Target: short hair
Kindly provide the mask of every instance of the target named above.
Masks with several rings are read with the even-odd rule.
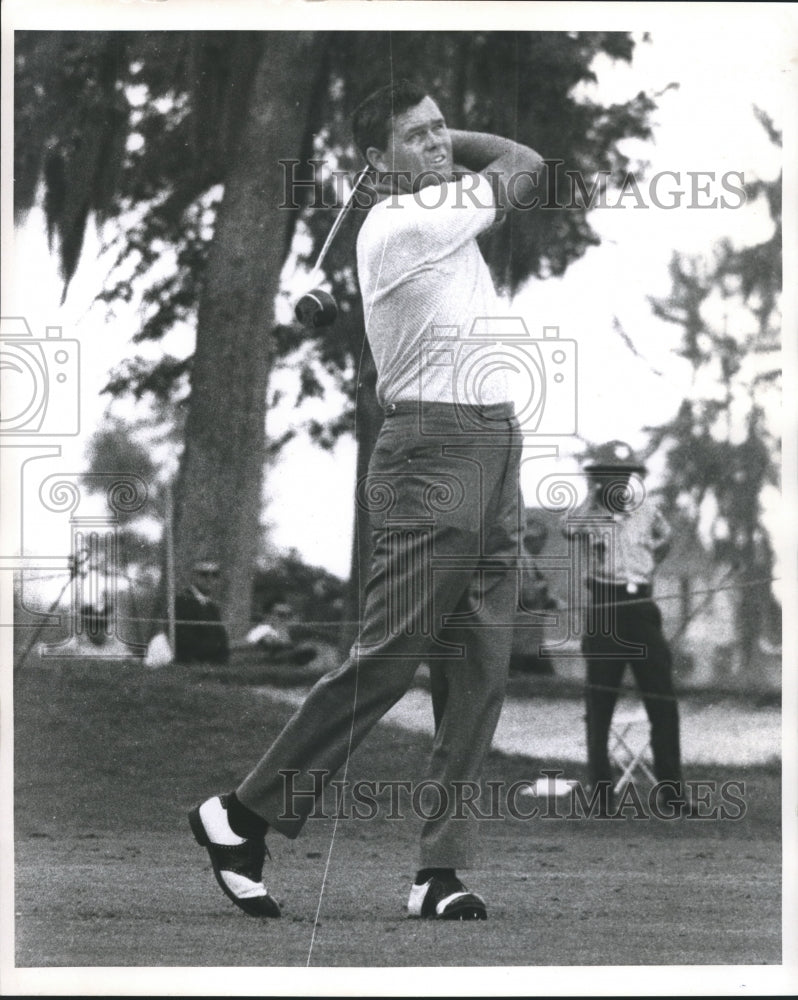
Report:
[[[355,142],[364,156],[369,147],[375,147],[383,151],[387,145],[392,119],[422,102],[429,92],[419,84],[407,79],[401,79],[391,84],[385,85],[372,93],[357,107],[352,116],[352,129]]]

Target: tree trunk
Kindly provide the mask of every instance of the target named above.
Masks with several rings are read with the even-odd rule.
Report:
[[[283,172],[278,160],[296,157],[305,137],[316,73],[326,38],[311,31],[265,34],[253,75],[236,150],[226,180],[199,310],[185,442],[177,490],[175,522],[175,557],[178,586],[184,584],[197,557],[218,559],[222,569],[222,607],[232,639],[241,636],[249,625],[254,562],[259,546],[265,440],[266,389],[270,365],[270,337],[291,212],[277,207],[284,201]]]

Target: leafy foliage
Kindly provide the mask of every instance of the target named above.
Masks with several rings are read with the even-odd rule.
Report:
[[[295,551],[291,550],[287,554],[276,559],[268,569],[261,569],[256,574],[253,592],[253,609],[256,619],[268,612],[278,603],[290,604],[296,620],[311,623],[337,623],[340,619],[346,586],[344,582],[324,569],[306,564]],[[329,642],[330,636],[329,629],[321,628],[317,629],[319,636]]]
[[[120,544],[127,554],[125,559],[152,573],[157,571],[163,556],[161,542],[152,539],[153,532],[142,530],[146,521],[162,522],[166,515],[163,474],[156,453],[158,447],[174,449],[178,435],[169,419],[159,421],[156,416],[133,422],[107,413],[103,423],[90,437],[86,450],[87,465],[82,477],[83,486],[90,492],[107,493],[108,475],[137,476],[145,484],[147,495],[146,504],[130,513],[113,511],[120,526]]]
[[[114,418],[109,418],[104,425],[93,434],[89,444],[89,465],[86,477],[88,486],[92,474],[96,472],[109,472],[118,471],[138,475],[148,484],[154,479],[157,471],[156,465],[148,448],[134,439],[130,424]]]
[[[94,33],[16,32],[15,197],[15,213],[19,219],[34,202],[41,177],[45,184],[44,204],[51,244],[57,240],[62,274],[68,286],[79,259],[90,213],[101,222],[115,212],[128,126],[127,100],[119,80],[124,77],[124,54],[128,37],[125,33]]]
[[[696,525],[703,514],[711,514],[711,542],[716,556],[736,569],[741,584],[737,625],[744,665],[751,666],[755,640],[773,608],[769,582],[774,562],[772,545],[763,521],[762,490],[778,484],[778,440],[767,418],[778,398],[780,371],[772,359],[780,344],[781,237],[781,176],[772,181],[757,181],[748,188],[749,198],[764,198],[770,212],[773,232],[759,244],[737,248],[728,240],[722,241],[710,263],[674,255],[670,268],[673,289],[667,300],[651,300],[655,315],[682,328],[682,341],[677,353],[689,361],[697,384],[703,378],[713,389],[708,396],[684,400],[674,418],[661,427],[651,429],[650,450],[667,449],[667,476],[663,493],[672,510],[682,508]],[[732,298],[749,306],[750,320],[728,325],[725,304]],[[771,137],[779,138],[768,119],[759,114]]]
[[[140,300],[142,322],[134,341],[158,340],[180,323],[193,323],[214,233],[214,226],[242,112],[244,86],[262,46],[278,43],[278,36],[252,32],[77,32],[17,32],[15,203],[19,215],[33,205],[40,180],[44,182],[47,222],[59,252],[66,287],[75,271],[89,216],[118,222],[107,246],[117,252],[113,273],[98,297],[109,304]],[[355,169],[360,160],[349,135],[349,113],[366,94],[393,76],[412,76],[426,83],[457,126],[506,134],[528,143],[586,177],[608,170],[618,181],[629,166],[618,145],[626,137],[648,138],[653,99],[644,94],[606,108],[574,92],[596,79],[593,64],[598,55],[630,62],[634,45],[629,34],[606,32],[410,32],[333,32],[326,37],[326,83],[313,104],[315,146],[297,152],[306,177],[313,154],[338,167]],[[558,275],[598,240],[582,208],[519,213],[484,248],[499,284],[511,291],[530,276]],[[352,251],[354,235],[361,220],[354,212],[354,224],[339,239],[327,270],[344,319],[351,314],[350,330],[340,337],[312,331],[300,398],[321,393],[321,381],[310,373],[319,364],[352,398],[358,384],[352,372],[364,348]],[[127,363],[106,387],[111,394],[155,394],[164,399],[171,377],[178,381],[190,364],[169,360]],[[312,209],[314,191],[297,188],[298,203],[306,206],[294,220],[311,239],[309,251],[295,258],[299,267],[310,262],[337,211]],[[276,361],[301,345],[305,332],[296,330],[275,338],[273,354]],[[335,196],[329,176],[323,194],[325,204],[334,206]]]

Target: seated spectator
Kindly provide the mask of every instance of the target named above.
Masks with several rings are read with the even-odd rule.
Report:
[[[176,599],[175,658],[178,663],[193,663],[200,662],[226,664],[229,660],[229,645],[227,631],[221,619],[220,608],[213,598],[219,581],[220,571],[218,563],[206,560],[195,562],[190,586],[178,594]]]
[[[267,652],[269,662],[278,664],[283,663],[290,663],[304,666],[317,656],[317,648],[310,644],[298,644],[293,641],[290,628],[294,613],[290,605],[279,603],[274,606],[270,614],[266,616],[262,622],[252,628],[245,638],[248,644],[257,646]]]

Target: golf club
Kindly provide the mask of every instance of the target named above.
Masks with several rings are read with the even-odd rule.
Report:
[[[319,327],[331,325],[336,319],[338,310],[334,297],[325,290],[315,288],[302,296],[295,304],[294,313],[296,320],[306,327]],[[334,221],[315,262],[312,273],[319,271],[333,241],[354,201],[354,197],[360,184],[371,168],[367,166],[357,175],[350,193]]]

